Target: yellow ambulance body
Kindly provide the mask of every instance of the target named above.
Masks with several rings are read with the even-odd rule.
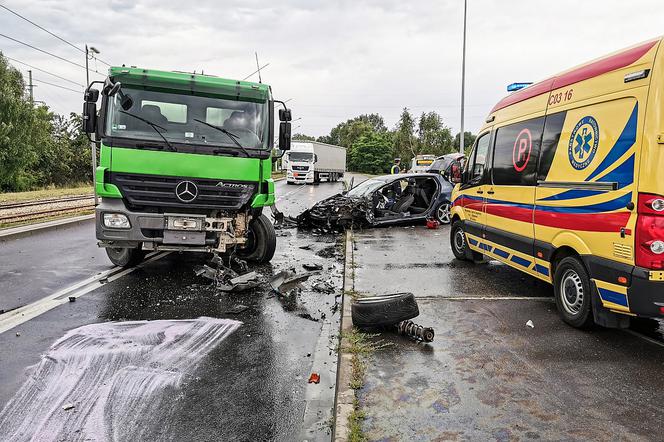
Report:
[[[629,48],[564,72],[507,96],[492,109],[476,140],[465,169],[462,183],[456,186],[453,195],[451,246],[458,259],[478,259],[485,255],[553,284],[557,307],[562,318],[571,325],[582,327],[594,322],[611,327],[626,327],[630,316],[660,317],[664,315],[664,48],[659,38]]]

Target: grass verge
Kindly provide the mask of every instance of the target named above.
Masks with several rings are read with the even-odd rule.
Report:
[[[94,214],[94,210],[80,210],[82,211],[71,212],[59,215],[52,216],[48,217],[37,218],[28,220],[9,223],[4,223],[0,222],[0,229],[3,229],[17,227],[35,224],[67,218],[79,216],[83,215]]]
[[[62,188],[50,188],[39,190],[23,192],[18,192],[0,193],[0,203],[18,202],[61,197],[66,196],[90,194],[94,193],[92,185],[86,184],[82,184],[77,186]]]
[[[365,442],[367,438],[362,429],[362,424],[365,418],[365,414],[361,409],[357,393],[364,385],[367,365],[366,364],[366,358],[376,351],[386,347],[389,345],[381,340],[375,340],[378,334],[365,333],[353,327],[350,331],[342,332],[341,337],[341,351],[347,353],[351,354],[351,374],[349,383],[349,387],[355,392],[355,397],[353,400],[353,410],[348,417],[348,440],[352,442]]]

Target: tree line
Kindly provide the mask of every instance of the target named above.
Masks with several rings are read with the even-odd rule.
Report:
[[[0,53],[0,191],[7,192],[30,190],[54,185],[61,186],[92,182],[91,151],[88,140],[81,130],[81,116],[72,112],[69,116],[59,115],[50,111],[46,105],[32,103],[26,91],[26,84],[20,71],[10,65],[5,57]]]
[[[374,174],[380,174],[388,172],[395,158],[400,158],[404,167],[408,167],[413,157],[422,154],[432,154],[438,156],[459,151],[460,133],[453,136],[449,127],[445,125],[441,116],[434,111],[424,112],[417,119],[408,108],[404,108],[393,130],[388,129],[382,116],[378,114],[363,114],[339,124],[331,130],[329,134],[317,138],[303,134],[295,134],[292,139],[317,141],[347,147],[347,168],[352,171]],[[476,137],[470,132],[464,132],[464,150],[468,150]]]

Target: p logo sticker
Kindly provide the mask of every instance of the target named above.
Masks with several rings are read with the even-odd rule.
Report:
[[[599,129],[597,121],[591,116],[586,116],[579,121],[575,126],[571,134],[568,146],[568,155],[570,163],[575,169],[580,170],[585,169],[592,161],[596,153],[599,141]]]
[[[530,159],[532,148],[532,139],[531,132],[525,128],[517,135],[513,149],[513,163],[514,169],[518,172],[522,172],[527,166]]]

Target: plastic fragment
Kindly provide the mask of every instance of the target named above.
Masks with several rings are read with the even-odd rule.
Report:
[[[534,324],[532,320],[528,320],[526,323],[526,327],[527,326],[531,328],[534,328]]]
[[[319,374],[314,372],[315,373],[311,373],[308,382],[309,383],[319,384],[320,380],[320,376]]]

